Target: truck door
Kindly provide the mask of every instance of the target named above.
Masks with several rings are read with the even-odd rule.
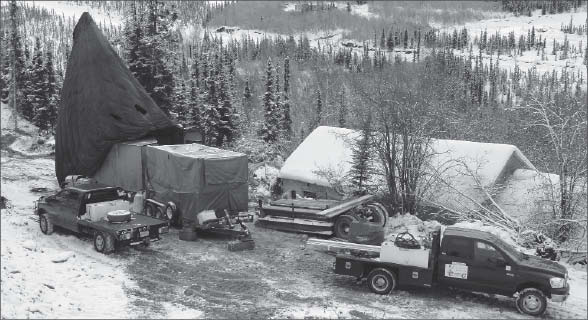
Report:
[[[81,199],[81,193],[77,191],[73,190],[63,190],[67,192],[65,192],[60,200],[62,208],[62,211],[60,215],[61,219],[61,223],[63,227],[69,230],[78,232],[78,224],[77,218],[79,211]]]
[[[479,289],[481,291],[494,293],[509,292],[511,293],[514,285],[514,272],[512,269],[513,264],[494,245],[488,242],[476,240],[474,247],[474,260],[470,269],[470,277],[473,282],[480,286]]]
[[[447,236],[442,239],[441,249],[438,260],[438,280],[445,285],[468,289],[472,289],[474,286],[470,278],[470,270],[474,256],[474,252],[473,248],[474,244],[472,239],[457,237]]]

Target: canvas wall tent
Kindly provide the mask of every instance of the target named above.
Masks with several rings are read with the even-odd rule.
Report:
[[[73,32],[73,45],[69,58],[64,82],[61,94],[61,104],[57,122],[55,163],[57,178],[61,185],[67,175],[81,175],[92,176],[99,168],[112,146],[119,142],[134,140],[149,136],[155,137],[159,143],[170,144],[182,142],[182,130],[171,121],[155,103],[131,73],[93,21],[90,15],[86,12],[80,18]]]
[[[170,145],[150,146],[144,147],[144,171],[146,187],[154,192],[153,199],[164,203],[171,201],[175,203],[183,219],[195,220],[196,214],[203,210],[214,209],[226,209],[236,211],[248,211],[248,162],[247,155],[197,144],[183,144],[181,145]]]
[[[114,145],[98,170],[93,176],[98,182],[112,186],[117,186],[129,191],[137,192],[141,190],[145,190],[145,186],[143,180],[143,151],[146,146],[152,145],[156,145],[157,141],[153,139],[147,139],[143,140],[123,142]]]
[[[480,186],[491,188],[506,181],[516,169],[536,170],[529,160],[514,146],[510,145],[439,139],[431,142],[432,154],[427,165],[428,175],[438,174],[438,179],[434,179],[425,197],[450,209],[463,210],[475,209],[475,204],[471,200],[483,202],[487,199]],[[282,182],[282,188],[289,198],[294,191],[300,195],[313,193],[319,198],[340,199],[341,194],[334,189],[329,179],[319,173],[329,172],[344,181],[349,181],[348,176],[351,166],[353,141],[359,137],[360,133],[350,129],[322,126],[315,129],[298,147],[285,162],[278,175]],[[382,177],[374,177],[371,183],[384,186]],[[378,160],[373,163],[378,166]]]
[[[109,185],[118,186],[128,191],[149,190],[151,198],[164,204],[171,202],[176,204],[179,214],[185,219],[194,220],[196,214],[203,210],[214,209],[227,209],[235,211],[248,211],[248,162],[247,155],[198,144],[156,145],[156,140],[144,140],[119,143],[112,148],[101,167],[93,178],[99,182]]]

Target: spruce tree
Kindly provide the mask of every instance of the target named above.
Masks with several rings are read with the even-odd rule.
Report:
[[[342,89],[340,93],[339,100],[338,117],[338,121],[339,127],[344,128],[346,124],[347,113],[348,113],[347,107],[344,100],[344,89]]]
[[[316,108],[315,123],[314,128],[315,128],[321,125],[323,114],[323,110],[321,94],[320,88],[317,88],[316,92],[317,96],[316,103]]]
[[[265,92],[263,98],[264,122],[260,131],[260,135],[264,141],[272,143],[277,141],[279,133],[279,129],[278,124],[279,119],[276,113],[276,108],[274,92],[274,84],[273,67],[270,59],[268,58],[266,73]]]
[[[43,53],[41,50],[41,43],[39,38],[37,37],[35,41],[35,50],[30,78],[31,88],[30,87],[29,101],[31,108],[29,117],[33,120],[34,124],[42,130],[47,130],[49,127],[49,120],[46,112],[42,110],[47,108],[49,97],[46,91],[46,78],[45,69],[43,61]],[[23,110],[23,115],[25,111]]]
[[[243,103],[242,101],[243,107],[243,111],[245,115],[247,123],[250,123],[251,119],[251,113],[253,108],[252,101],[252,96],[249,79],[247,79],[245,83],[245,86],[243,96]]]
[[[9,12],[11,24],[10,49],[11,59],[10,57],[11,65],[11,74],[10,81],[11,87],[10,100],[15,114],[19,112],[19,107],[25,102],[26,96],[25,91],[22,89],[25,87],[26,77],[27,76],[23,46],[17,25],[18,18],[17,17],[17,5],[15,0],[12,0],[10,4],[10,10]],[[15,127],[16,125],[16,116],[15,119]]]
[[[369,112],[367,116],[362,122],[361,136],[357,139],[352,147],[352,160],[350,172],[350,178],[354,191],[354,195],[363,195],[370,191],[369,180],[373,171],[373,166],[371,157],[372,123],[371,115]]]
[[[286,141],[290,141],[292,137],[292,121],[290,113],[290,102],[289,98],[290,82],[290,74],[289,59],[290,58],[286,57],[284,63],[284,87],[283,91],[284,99],[282,105],[282,113],[280,121],[280,127]]]

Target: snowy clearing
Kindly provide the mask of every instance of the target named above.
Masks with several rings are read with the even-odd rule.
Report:
[[[39,7],[47,9],[49,12],[53,12],[57,15],[63,15],[66,17],[75,17],[75,22],[85,12],[90,13],[97,24],[120,26],[122,23],[122,17],[116,14],[112,14],[101,9],[93,7],[87,4],[75,3],[64,1],[25,1],[27,5]]]

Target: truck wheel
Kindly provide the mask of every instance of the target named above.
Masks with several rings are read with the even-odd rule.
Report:
[[[375,293],[384,295],[390,292],[395,289],[397,281],[394,273],[386,269],[382,268],[376,268],[369,273],[367,280],[367,284],[371,291]]]
[[[47,215],[48,214],[40,214],[39,217],[39,222],[41,231],[45,234],[48,235],[52,234],[54,230],[54,226]]]
[[[367,206],[370,210],[371,215],[372,217],[372,221],[370,222],[383,226],[385,226],[387,222],[387,215],[388,215],[387,211],[384,206],[379,203],[375,202],[367,205]]]
[[[547,306],[547,301],[545,296],[541,290],[534,288],[527,288],[519,292],[519,296],[516,301],[517,309],[523,313],[534,316],[542,315],[545,311]]]
[[[148,203],[145,204],[145,215],[150,217],[154,217],[155,213],[155,209],[153,204],[148,202]]]
[[[349,238],[349,234],[350,228],[352,222],[358,220],[352,216],[348,215],[340,215],[336,220],[334,226],[334,233],[336,237],[347,240]]]
[[[103,232],[96,232],[94,236],[94,244],[96,251],[101,252],[99,253],[109,254],[113,252],[114,250],[115,241],[113,237]]]
[[[162,220],[166,220],[165,215],[164,208],[157,206],[155,209],[155,218]]]
[[[165,208],[165,215],[171,226],[177,226],[179,217],[178,218],[177,206],[172,202],[168,202]]]

